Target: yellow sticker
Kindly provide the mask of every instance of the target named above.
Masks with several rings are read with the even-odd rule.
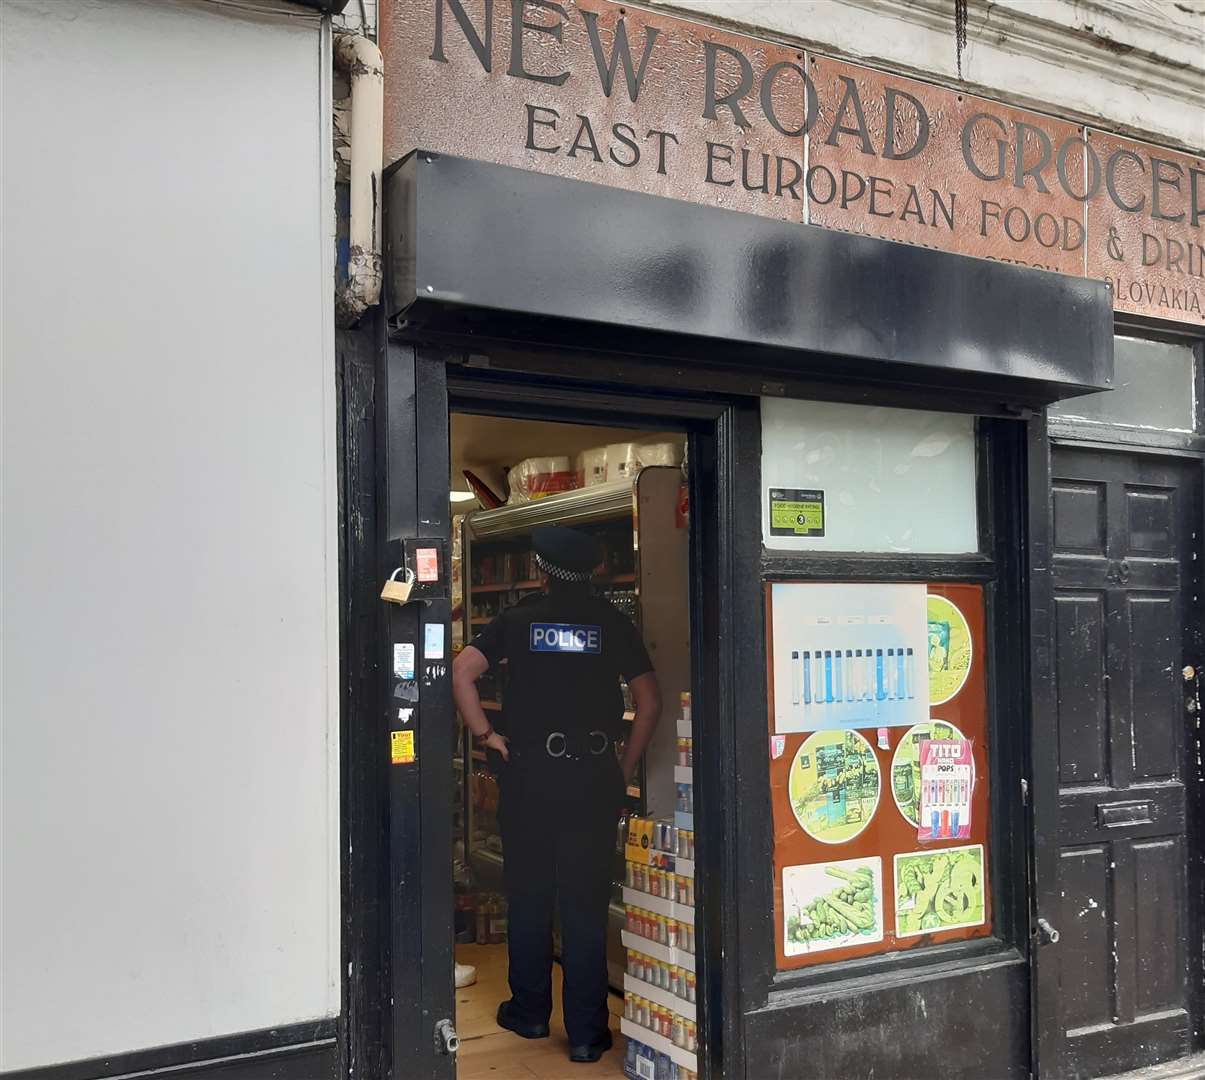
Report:
[[[407,730],[405,731],[391,731],[391,764],[395,765],[413,763],[416,759],[413,731]]]
[[[625,847],[625,858],[629,861],[645,864],[649,864],[652,845],[654,822],[650,818],[634,817],[629,818],[628,831]]]

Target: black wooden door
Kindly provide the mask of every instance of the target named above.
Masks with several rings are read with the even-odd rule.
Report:
[[[1190,983],[1190,851],[1186,791],[1191,687],[1184,668],[1198,666],[1193,544],[1198,543],[1200,462],[1092,449],[1055,448],[1052,461],[1053,555],[1053,658],[1057,727],[1057,822],[1034,820],[1039,844],[1055,844],[1055,888],[1040,907],[1037,940],[1038,985],[1057,986],[1057,992],[1037,995],[1040,1077],[1093,1077],[1179,1056],[1188,1049],[1194,990]],[[1050,882],[1037,881],[1039,899]]]

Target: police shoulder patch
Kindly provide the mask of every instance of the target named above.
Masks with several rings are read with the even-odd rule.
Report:
[[[559,623],[545,623],[533,622],[530,626],[530,651],[540,652],[580,654],[600,654],[602,649],[602,631],[600,626]]]

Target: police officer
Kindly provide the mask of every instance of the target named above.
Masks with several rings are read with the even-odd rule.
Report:
[[[563,528],[543,527],[533,530],[533,545],[546,588],[504,611],[455,659],[452,686],[461,717],[478,742],[498,754],[499,808],[508,909],[509,1000],[498,1006],[497,1024],[525,1038],[547,1038],[552,1004],[551,968],[554,897],[559,897],[563,979],[563,1013],[572,1062],[595,1062],[612,1046],[607,999],[606,938],[618,823],[626,787],[660,717],[661,703],[656,676],[638,631],[624,614],[593,591],[589,579],[603,557],[598,543],[587,534]],[[482,708],[475,683],[487,671],[506,663],[508,676],[502,734],[494,729]],[[625,733],[620,676],[630,685],[636,717]],[[618,760],[614,743],[625,738],[622,761]]]

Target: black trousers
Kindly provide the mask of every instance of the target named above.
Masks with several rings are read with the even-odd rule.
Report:
[[[612,752],[580,759],[550,758],[541,748],[517,754],[499,770],[499,822],[502,839],[508,910],[509,982],[515,1016],[524,1023],[547,1024],[552,1010],[552,937],[554,906],[559,899],[563,979],[562,1007],[570,1045],[584,1045],[601,1039],[608,1028],[606,946],[609,902],[615,871],[618,820],[623,800],[622,774]]]

